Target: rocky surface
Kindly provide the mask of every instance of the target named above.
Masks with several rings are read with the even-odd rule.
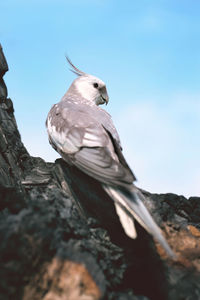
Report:
[[[75,300],[79,299],[90,300],[96,299],[131,300],[165,300],[200,300],[200,198],[194,197],[187,199],[182,196],[171,194],[150,194],[144,191],[146,198],[146,204],[154,217],[163,230],[164,234],[177,256],[177,260],[173,261],[168,258],[161,247],[155,243],[149,235],[137,224],[138,238],[134,241],[129,239],[124,233],[114,209],[112,202],[95,180],[85,175],[74,167],[70,167],[60,159],[53,164],[47,163],[40,158],[31,157],[22,143],[16,124],[12,102],[7,96],[7,90],[3,77],[8,68],[2,49],[0,49],[0,241],[0,260],[1,264],[0,273],[0,299],[4,300],[11,299]]]

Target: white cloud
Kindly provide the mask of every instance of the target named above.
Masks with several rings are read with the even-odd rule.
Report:
[[[199,183],[200,177],[200,159],[199,155],[200,149],[200,141],[199,137],[200,127],[200,97],[194,95],[178,94],[171,99],[168,103],[165,101],[163,105],[159,104],[154,101],[142,101],[131,106],[120,112],[116,124],[121,137],[125,156],[138,179],[138,185],[144,189],[154,192],[172,192],[186,195],[184,196],[200,195],[200,187]]]
[[[40,157],[44,159],[45,161],[50,162],[54,162],[57,158],[61,157],[60,156],[51,146],[48,141],[47,133],[44,131],[39,130],[35,131],[33,128],[29,128],[29,131],[21,131],[22,139],[22,141],[31,156]]]

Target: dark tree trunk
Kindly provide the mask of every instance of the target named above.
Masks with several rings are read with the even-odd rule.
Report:
[[[40,158],[31,157],[22,143],[16,124],[12,102],[7,96],[7,90],[3,77],[8,68],[4,55],[0,46],[0,241],[0,259],[1,263],[0,274],[0,299],[5,300],[9,299],[75,300],[111,299],[116,300],[130,299],[177,300],[189,299],[194,300],[200,299],[200,198],[196,197],[186,198],[172,194],[151,194],[143,191],[146,197],[146,205],[162,229],[166,238],[178,257],[177,261],[171,261],[165,254],[162,248],[154,242],[150,236],[137,224],[138,237],[135,241],[130,239],[125,235],[115,211],[112,200],[104,191],[99,183],[75,168],[67,165],[61,158],[54,163],[47,163]]]

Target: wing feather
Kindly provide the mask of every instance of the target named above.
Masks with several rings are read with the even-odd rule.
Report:
[[[117,184],[121,186],[132,183],[135,178],[127,164],[123,161],[118,152],[120,152],[120,146],[112,136],[112,134],[105,129],[105,126],[85,110],[79,110],[70,106],[70,110],[66,107],[62,110],[57,107],[56,106],[51,113],[49,120],[47,124],[50,139],[54,144],[57,150],[65,160],[69,161],[83,171],[89,175],[104,183],[113,185]]]

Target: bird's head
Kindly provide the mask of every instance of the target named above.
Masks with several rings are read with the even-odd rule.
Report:
[[[97,105],[100,105],[106,103],[107,106],[109,99],[105,83],[100,79],[92,75],[90,75],[81,71],[73,65],[69,58],[67,56],[67,61],[68,61],[72,68],[72,70],[70,70],[79,76],[74,80],[71,86],[74,89],[85,99],[94,103]]]

